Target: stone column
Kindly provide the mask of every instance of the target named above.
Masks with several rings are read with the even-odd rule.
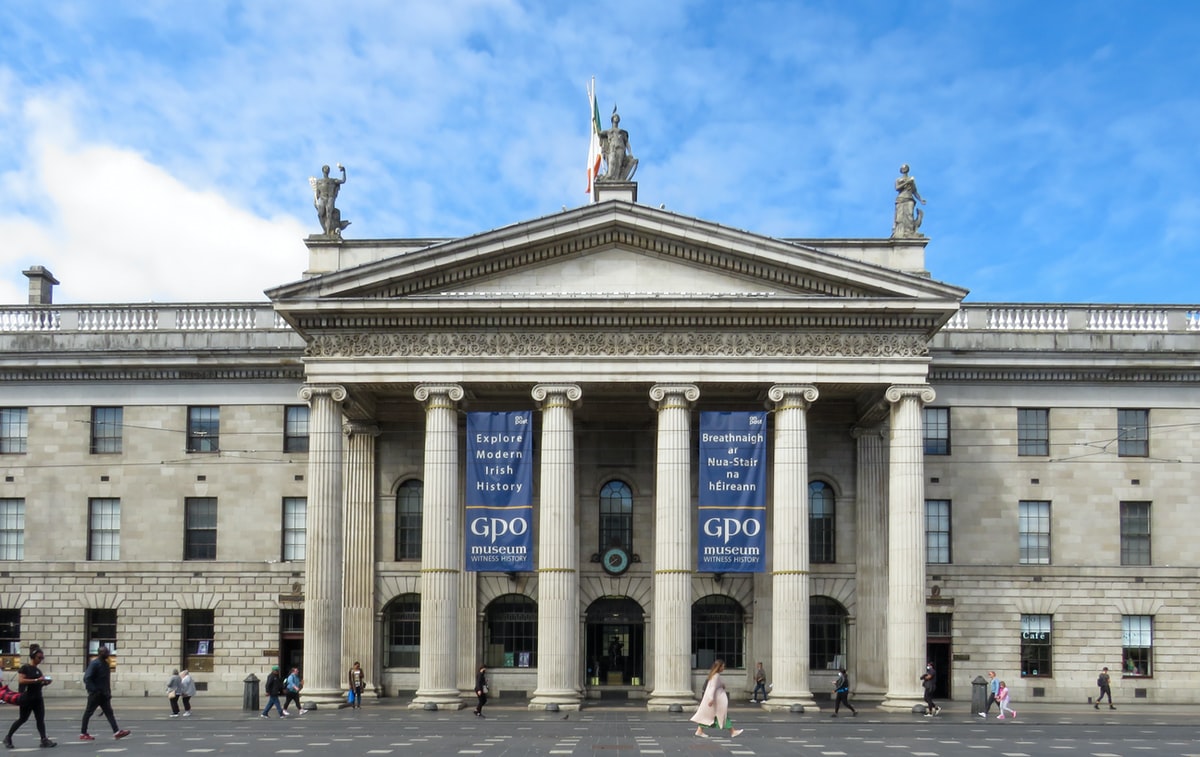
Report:
[[[885,394],[891,406],[888,489],[888,555],[887,648],[887,695],[881,706],[885,708],[910,710],[922,701],[919,677],[923,671],[926,652],[926,626],[924,592],[925,576],[922,404],[932,402],[936,396],[930,386],[891,386]]]
[[[456,680],[458,667],[459,594],[463,560],[462,509],[459,490],[458,403],[464,396],[463,388],[456,385],[420,385],[414,392],[414,397],[426,407],[426,428],[424,458],[424,490],[422,528],[420,663],[418,690],[409,707],[415,709],[460,709],[462,705]]]
[[[341,406],[348,396],[342,386],[308,385],[300,390],[299,397],[310,405],[310,443],[308,469],[308,495],[306,507],[306,538],[304,624],[304,670],[306,700],[326,703],[341,700],[342,590],[343,553],[342,512],[343,441],[341,432],[342,418]]]
[[[344,477],[344,539],[343,546],[342,667],[343,677],[355,661],[359,661],[366,676],[366,691],[377,695],[376,638],[374,631],[374,595],[376,440],[380,432],[378,426],[371,421],[347,421],[342,428],[347,441]]]
[[[763,708],[770,710],[788,710],[797,703],[807,709],[816,707],[809,685],[809,596],[809,489],[806,411],[819,395],[816,387],[805,385],[778,385],[769,388],[768,397],[774,408],[775,424],[772,544],[772,635],[770,673],[774,686]]]
[[[857,446],[856,485],[856,606],[857,654],[851,659],[854,670],[855,695],[859,697],[883,697],[887,689],[887,644],[888,552],[887,505],[888,459],[885,441],[887,430],[885,423],[868,427],[857,427],[852,430]]]
[[[538,653],[537,688],[528,705],[529,709],[579,710],[582,694],[578,626],[579,611],[578,532],[575,515],[576,498],[573,405],[581,399],[581,388],[573,385],[536,385],[531,393],[542,409],[540,469],[540,494],[538,568]]]
[[[653,633],[654,688],[647,703],[648,710],[681,710],[696,703],[690,680],[691,660],[691,582],[694,558],[690,485],[692,450],[690,427],[690,412],[693,404],[699,397],[699,389],[692,385],[656,385],[650,389],[651,404],[658,412],[655,508],[655,539]]]

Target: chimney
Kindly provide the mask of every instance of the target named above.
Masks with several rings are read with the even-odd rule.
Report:
[[[58,279],[54,278],[54,274],[47,271],[45,266],[35,265],[27,271],[22,271],[29,279],[29,305],[54,305],[54,285],[58,283]]]

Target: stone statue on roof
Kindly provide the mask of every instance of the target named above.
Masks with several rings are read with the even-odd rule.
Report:
[[[327,164],[322,167],[323,178],[310,177],[309,181],[314,193],[314,204],[322,229],[322,235],[329,238],[340,239],[341,233],[351,222],[342,220],[340,213],[335,204],[341,185],[345,183],[347,178],[346,170],[342,164],[338,163],[337,167],[341,172],[341,179],[330,177],[330,168]]]
[[[605,172],[596,178],[596,182],[631,182],[639,161],[631,154],[628,131],[619,128],[620,118],[614,105],[610,128],[600,132],[599,136],[602,153],[606,163]]]
[[[925,201],[918,192],[915,178],[909,175],[910,166],[904,163],[900,168],[901,176],[895,180],[895,187],[898,194],[895,201],[895,212],[892,238],[922,238],[926,236],[918,231],[923,221],[923,211],[915,205],[918,201],[924,206]]]

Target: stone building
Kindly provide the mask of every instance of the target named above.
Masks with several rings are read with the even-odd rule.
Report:
[[[906,710],[920,700],[918,677],[928,659],[938,668],[939,696],[967,699],[975,676],[996,669],[1022,700],[1084,701],[1102,664],[1122,672],[1117,697],[1195,703],[1200,656],[1190,631],[1198,619],[1200,551],[1190,533],[1200,481],[1200,309],[1169,306],[963,304],[968,290],[940,282],[924,268],[925,239],[776,239],[638,204],[634,185],[599,186],[597,203],[459,239],[311,240],[303,278],[268,291],[268,303],[54,305],[51,272],[30,268],[30,304],[0,307],[0,646],[6,666],[33,641],[48,647],[64,693],[100,643],[116,647],[118,692],[158,691],[171,667],[189,666],[209,692],[240,693],[244,677],[276,663],[303,665],[311,697],[339,698],[350,662],[361,661],[376,695],[406,698],[415,707],[459,707],[484,663],[500,697],[571,710],[603,697],[641,698],[652,710],[691,705],[713,658],[728,662],[728,679],[749,691],[755,661],[763,661],[774,687],[767,707],[822,706],[837,666],[849,668],[858,700]],[[704,572],[697,565],[700,413],[767,411],[765,571]],[[529,411],[533,420],[533,569],[466,571],[467,413]]]

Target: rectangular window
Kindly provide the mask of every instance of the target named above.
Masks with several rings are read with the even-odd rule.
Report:
[[[91,498],[89,502],[88,560],[120,560],[120,498]]]
[[[300,405],[285,407],[284,430],[284,442],[283,451],[290,453],[305,453],[309,451],[309,426],[310,410],[308,406]]]
[[[1128,677],[1153,676],[1152,662],[1152,632],[1153,620],[1152,616],[1122,616],[1123,676]]]
[[[195,497],[185,499],[185,535],[184,560],[215,560],[217,543],[217,499],[213,497]]]
[[[183,638],[183,662],[181,666],[192,672],[212,672],[213,666],[215,617],[213,610],[184,610],[182,614]]]
[[[1121,564],[1130,566],[1151,565],[1151,541],[1150,502],[1120,502],[1120,526]]]
[[[1050,501],[1019,501],[1019,560],[1021,564],[1051,564],[1051,538]]]
[[[27,418],[28,414],[27,408],[0,408],[0,454],[25,454],[27,450],[28,422]]]
[[[25,502],[24,498],[2,498],[0,502],[0,560],[23,560]]]
[[[945,408],[928,407],[923,409],[923,429],[924,451],[925,455],[950,455],[951,445],[950,408]]]
[[[1049,456],[1049,409],[1017,409],[1018,446],[1018,456]]]
[[[21,611],[16,609],[0,609],[0,655],[20,655],[21,623]]]
[[[287,561],[305,561],[306,549],[306,497],[284,497],[283,502],[283,543],[282,560]]]
[[[91,412],[91,426],[90,449],[91,454],[117,454],[122,452],[123,414],[123,407],[92,407]]]
[[[85,621],[87,632],[87,646],[86,657],[89,661],[98,655],[100,646],[106,646],[114,656],[118,653],[117,634],[117,609],[90,609],[85,611],[86,615]]]
[[[1050,615],[1021,615],[1021,676],[1026,677],[1048,677],[1052,675],[1052,619]]]
[[[1122,457],[1147,457],[1149,453],[1149,410],[1143,409],[1119,409],[1117,413],[1118,433],[1118,455]]]
[[[930,564],[949,564],[951,560],[951,504],[949,500],[925,500],[926,562]]]
[[[220,423],[220,408],[213,406],[188,407],[187,446],[187,452],[219,452]]]

